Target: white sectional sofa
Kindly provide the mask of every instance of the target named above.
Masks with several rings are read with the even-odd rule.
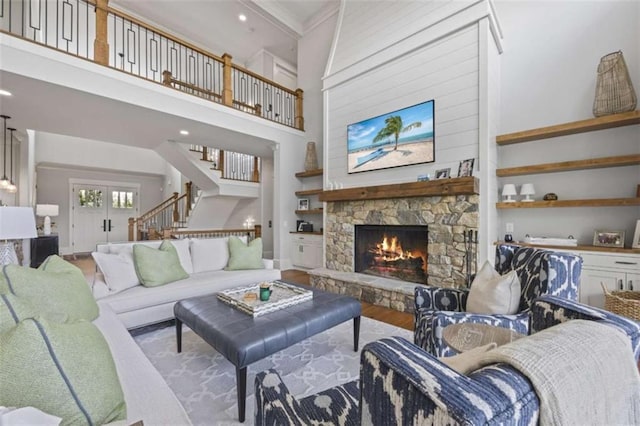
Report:
[[[142,244],[152,247],[160,247],[161,241],[114,243],[98,245],[94,255],[98,268],[92,287],[93,294],[100,306],[107,305],[118,317],[128,330],[134,328],[167,320],[173,318],[173,306],[178,300],[215,293],[221,290],[264,281],[276,280],[281,278],[280,270],[274,269],[272,260],[263,259],[264,269],[233,270],[229,271],[224,269],[229,259],[228,238],[170,240],[177,250],[181,265],[188,274],[188,278],[157,287],[144,287],[138,283],[131,254],[134,244]]]

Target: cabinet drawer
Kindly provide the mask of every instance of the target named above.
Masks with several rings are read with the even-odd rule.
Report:
[[[636,255],[606,254],[598,254],[581,252],[580,254],[583,259],[583,268],[609,268],[618,270],[635,271],[640,271],[640,256]]]

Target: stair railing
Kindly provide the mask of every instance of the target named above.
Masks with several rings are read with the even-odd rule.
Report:
[[[180,195],[176,192],[169,198],[137,218],[129,218],[128,223],[129,227],[128,232],[128,237],[129,241],[149,240],[162,238],[163,232],[167,229],[175,229],[186,225],[186,221],[191,210],[191,186],[189,182],[185,194]]]
[[[253,239],[261,237],[261,225],[254,225],[254,228],[230,229],[208,230],[194,230],[186,229],[182,230],[168,229],[163,232],[163,239],[175,239],[198,238],[217,238],[233,236],[241,237],[246,236],[248,241],[252,241]]]

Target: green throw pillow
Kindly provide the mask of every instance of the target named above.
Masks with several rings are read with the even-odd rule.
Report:
[[[39,318],[30,318],[21,322],[0,336],[0,406],[19,407],[31,406],[55,416],[63,418],[61,425],[82,424],[102,424],[126,418],[126,407],[123,393],[109,347],[99,330],[91,323],[85,321],[63,324],[52,322]]]
[[[235,236],[231,236],[228,241],[229,251],[229,260],[227,266],[223,269],[230,270],[265,269],[262,259],[262,238],[257,238],[253,240],[247,245],[241,240]]]
[[[0,294],[0,333],[4,333],[12,328],[22,320],[24,319],[33,317],[37,315],[37,310],[29,303],[11,294]]]
[[[133,254],[135,269],[141,284],[147,287],[153,287],[162,285],[188,278],[189,276],[180,263],[176,248],[171,242],[165,240],[158,249],[139,244],[133,245]]]
[[[99,309],[83,274],[80,269],[56,256],[51,256],[38,269],[34,269],[15,265],[5,265],[3,274],[7,282],[8,292],[30,302],[37,310],[39,314],[66,314],[71,322],[82,318],[90,322],[99,316]]]

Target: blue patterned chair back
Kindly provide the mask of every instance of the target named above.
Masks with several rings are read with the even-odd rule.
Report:
[[[535,298],[546,295],[552,295],[575,301],[578,297],[578,285],[580,281],[582,262],[582,257],[564,252],[558,252],[546,249],[508,245],[498,245],[496,249],[496,270],[501,274],[515,269],[521,283],[521,296],[519,310],[520,312],[529,310]]]

